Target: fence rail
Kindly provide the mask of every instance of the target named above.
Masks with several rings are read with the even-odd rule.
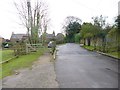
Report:
[[[7,59],[9,60],[1,61],[0,64],[2,64],[8,62],[13,59],[19,56],[20,55],[27,54],[31,52],[36,52],[39,48],[43,48],[42,44],[23,44],[19,45],[20,44],[16,45],[13,47],[14,51],[14,55],[16,56],[12,56],[14,57]]]
[[[3,61],[0,62],[0,64],[2,64],[8,62],[13,59],[17,57],[18,56],[15,56],[7,60]]]
[[[38,49],[43,47],[42,44],[26,44],[26,53],[34,52],[38,50]]]

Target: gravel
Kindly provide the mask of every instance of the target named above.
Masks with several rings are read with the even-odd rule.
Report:
[[[50,59],[53,59],[51,55],[47,53],[48,54],[46,54],[42,56],[35,62],[33,64],[31,68],[21,69],[23,70],[17,70],[16,72],[17,74],[11,76],[5,77],[2,81],[2,87],[5,88],[57,88],[59,87],[57,82],[56,79],[56,75],[54,69],[54,63],[50,61],[52,60]]]

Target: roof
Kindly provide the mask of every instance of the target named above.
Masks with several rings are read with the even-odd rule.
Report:
[[[46,34],[47,39],[48,38],[52,38],[56,36],[53,34]]]
[[[62,33],[58,33],[57,36],[59,35],[63,35],[64,36]]]
[[[12,34],[11,38],[14,39],[19,39],[19,40],[23,38],[23,37],[28,35],[25,34]]]

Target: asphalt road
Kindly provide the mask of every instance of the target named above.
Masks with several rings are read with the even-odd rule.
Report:
[[[117,60],[114,59],[97,53],[95,52],[88,51],[79,46],[78,44],[68,43],[69,44],[62,45],[57,47],[58,51],[57,50],[57,55],[55,65],[55,69],[57,77],[57,80],[59,84],[60,89],[61,88],[117,88],[118,86],[118,64]]]

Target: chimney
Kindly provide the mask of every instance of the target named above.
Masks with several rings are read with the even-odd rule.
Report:
[[[12,32],[12,36],[14,33],[15,32]]]

